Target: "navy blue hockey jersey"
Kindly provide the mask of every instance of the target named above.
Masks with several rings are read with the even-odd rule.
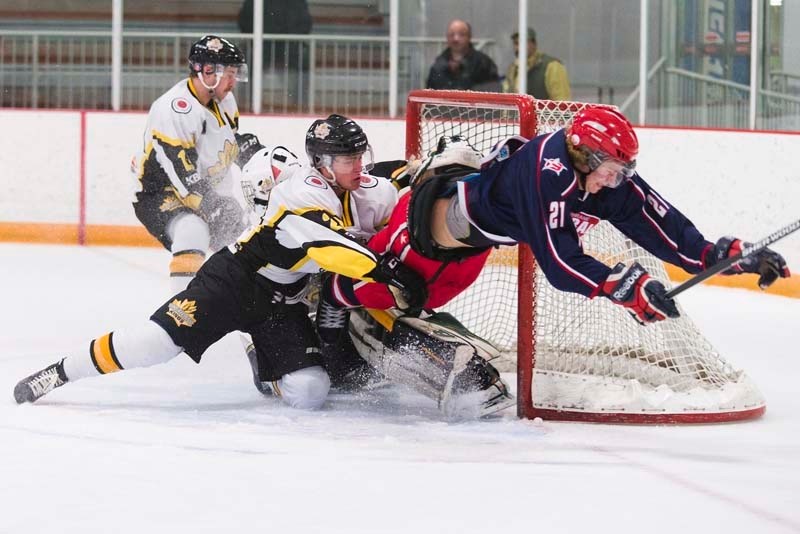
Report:
[[[580,189],[578,176],[568,156],[564,129],[532,139],[513,152],[513,142],[494,152],[494,159],[480,172],[467,177],[457,185],[463,211],[471,223],[493,242],[501,244],[525,243],[529,245],[548,280],[558,289],[582,294],[589,297],[597,295],[611,268],[582,251],[579,228],[601,219],[608,221],[625,235],[662,260],[676,265],[691,273],[704,269],[703,257],[712,245],[683,214],[669,204],[636,173],[616,189],[605,188],[593,195]]]

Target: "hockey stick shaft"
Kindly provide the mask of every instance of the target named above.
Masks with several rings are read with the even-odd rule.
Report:
[[[739,261],[749,256],[762,250],[771,244],[783,238],[800,229],[800,220],[796,220],[762,239],[752,244],[737,254],[721,261],[709,268],[703,271],[666,293],[666,297],[673,298],[686,290],[731,267]]]

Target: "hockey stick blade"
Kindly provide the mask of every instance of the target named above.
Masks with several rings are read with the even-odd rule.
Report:
[[[744,249],[740,253],[721,261],[709,268],[703,271],[666,293],[666,297],[673,298],[681,293],[707,279],[729,268],[741,260],[749,256],[762,250],[771,244],[787,236],[800,229],[800,220],[796,220]]]

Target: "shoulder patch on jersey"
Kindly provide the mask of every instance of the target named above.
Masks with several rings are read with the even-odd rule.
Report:
[[[192,108],[191,104],[186,98],[179,97],[172,100],[171,105],[172,109],[177,113],[185,114],[190,112]]]
[[[561,163],[559,158],[544,158],[544,162],[542,170],[549,170],[555,172],[558,176],[566,167]]]
[[[361,175],[359,184],[361,188],[373,188],[377,186],[377,180],[375,177],[368,175]]]
[[[313,175],[309,175],[304,180],[306,184],[322,189],[327,189],[328,185],[325,180]]]

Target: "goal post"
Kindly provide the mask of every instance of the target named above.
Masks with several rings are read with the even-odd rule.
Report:
[[[625,311],[602,298],[588,299],[580,295],[558,291],[547,282],[527,244],[516,247],[501,247],[494,251],[477,281],[444,308],[472,331],[495,344],[504,354],[504,369],[517,371],[518,416],[525,418],[628,423],[700,423],[733,421],[760,417],[766,409],[764,398],[748,377],[725,361],[681,308],[681,317],[641,327]],[[463,135],[483,154],[503,138],[518,134],[528,138],[567,126],[579,110],[596,104],[539,100],[527,95],[453,91],[416,90],[409,93],[406,116],[406,157],[421,157],[434,148],[442,135]],[[573,220],[585,251],[607,264],[639,262],[655,277],[669,284],[663,263],[627,238],[608,223],[577,215]]]

